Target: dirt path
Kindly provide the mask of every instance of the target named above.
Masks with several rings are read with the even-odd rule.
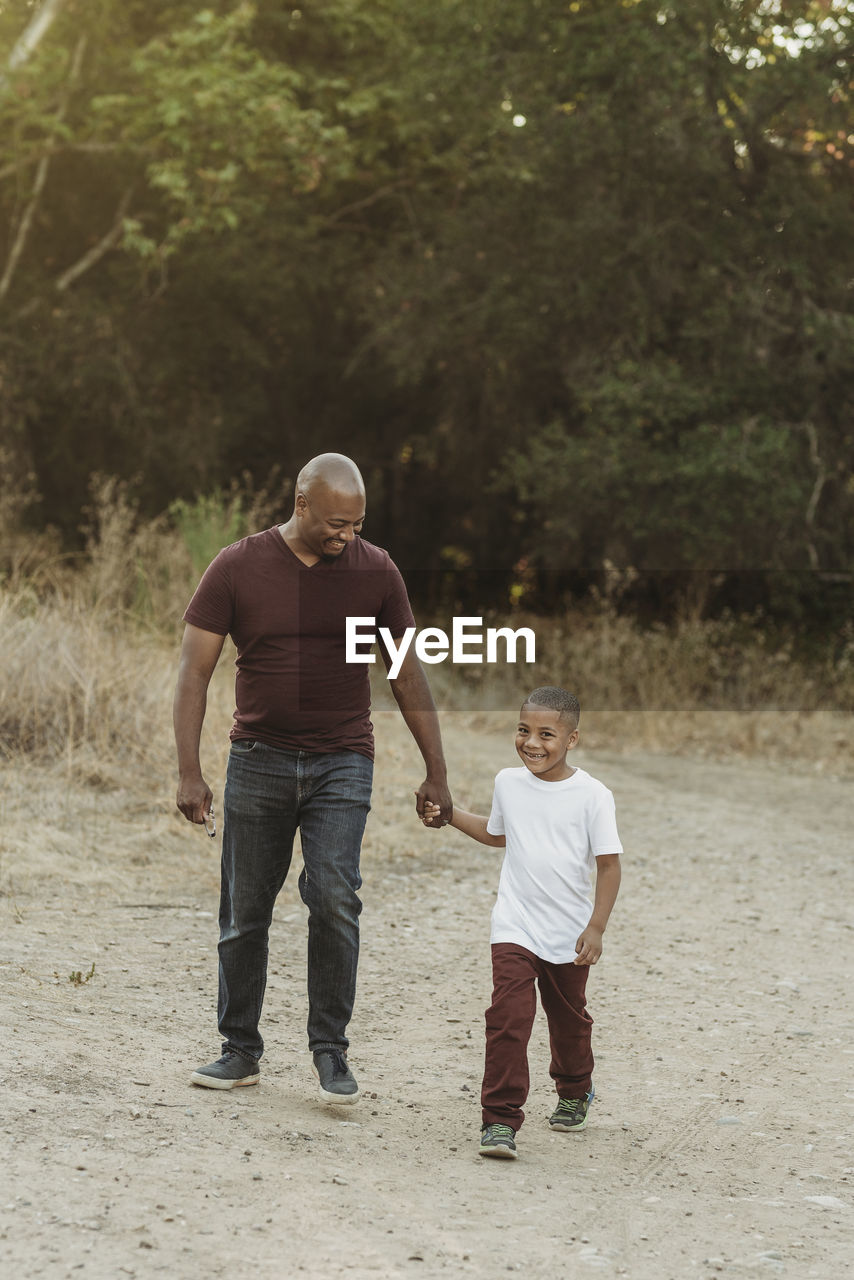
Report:
[[[222,1093],[190,1087],[189,1070],[214,1056],[216,850],[172,815],[167,800],[155,812],[120,793],[73,789],[49,818],[26,814],[39,775],[8,771],[4,779],[0,975],[2,995],[0,1270],[14,1277],[237,1276],[493,1277],[513,1269],[535,1277],[627,1276],[640,1280],[773,1274],[834,1280],[848,1270],[854,1218],[854,1060],[849,976],[854,972],[851,784],[780,766],[579,752],[578,761],[614,789],[625,850],[623,891],[588,993],[596,1027],[598,1097],[583,1135],[552,1135],[544,1122],[552,1103],[543,1023],[538,1022],[530,1052],[533,1086],[517,1163],[487,1162],[476,1155],[483,1010],[489,994],[488,919],[499,867],[498,857],[453,832],[425,833],[405,814],[401,797],[416,779],[405,737],[390,727],[384,737],[364,869],[363,951],[351,1057],[364,1097],[354,1109],[326,1108],[316,1100],[304,1039],[304,916],[294,887],[285,888],[273,927],[261,1087]],[[464,741],[456,750],[459,799],[486,805],[492,773],[511,761],[504,736],[483,731],[484,757],[473,770]]]

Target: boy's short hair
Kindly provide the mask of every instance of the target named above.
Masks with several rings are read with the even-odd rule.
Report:
[[[533,704],[549,708],[557,711],[562,719],[571,718],[577,728],[580,720],[580,706],[578,698],[570,692],[562,688],[553,686],[543,686],[534,690],[527,696],[522,705]]]

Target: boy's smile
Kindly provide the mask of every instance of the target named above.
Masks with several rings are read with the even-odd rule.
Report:
[[[576,746],[578,739],[578,731],[571,719],[563,719],[557,710],[531,703],[523,705],[516,733],[515,745],[518,754],[529,771],[543,781],[559,781],[571,777],[576,770],[566,764],[566,753]]]

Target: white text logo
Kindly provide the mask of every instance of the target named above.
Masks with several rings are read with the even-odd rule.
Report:
[[[453,619],[450,640],[445,630],[431,626],[418,632],[415,627],[408,627],[396,642],[387,628],[381,627],[375,632],[375,618],[369,617],[347,617],[346,622],[346,663],[374,663],[375,655],[359,650],[359,646],[372,645],[378,637],[391,658],[388,679],[396,679],[414,639],[414,652],[421,661],[428,664],[442,663],[450,655],[452,662],[461,664],[496,663],[500,660],[515,664],[518,640],[524,639],[524,661],[532,664],[535,660],[536,637],[532,629],[525,627],[514,630],[508,627],[487,628],[485,635],[485,659],[483,654],[484,638],[481,617],[457,617]],[[504,659],[498,657],[499,641],[503,642]]]

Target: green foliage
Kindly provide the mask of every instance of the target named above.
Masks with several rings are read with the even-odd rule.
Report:
[[[198,577],[222,548],[236,541],[248,533],[241,494],[233,490],[228,496],[217,489],[212,494],[198,496],[191,502],[181,499],[176,500],[169,506],[169,512],[191,557],[194,571]]]
[[[434,600],[453,547],[460,592],[477,594],[479,569],[502,570],[526,562],[528,577],[550,570],[577,592],[612,565],[664,574],[724,573],[740,605],[798,611],[849,585],[854,564],[854,241],[850,234],[854,147],[850,130],[854,9],[840,0],[535,1],[515,7],[498,0],[312,0],[295,10],[267,0],[68,2],[52,30],[0,90],[0,424],[17,475],[35,472],[45,520],[74,538],[93,471],[131,478],[146,513],[220,489],[245,469],[262,486],[276,463],[292,473],[310,453],[333,447],[356,455],[370,481],[370,536],[427,573]],[[0,10],[0,41],[11,47],[23,19],[10,5]],[[813,574],[809,592],[781,590],[782,574]],[[822,626],[851,604],[822,605]]]
[[[575,388],[580,408],[572,431],[557,422],[529,435],[525,449],[510,451],[495,488],[516,494],[538,521],[538,535],[532,554],[551,569],[569,563],[592,569],[603,560],[647,570],[744,570],[762,566],[774,570],[799,561],[804,537],[804,516],[811,490],[806,438],[794,439],[792,425],[755,416],[738,420],[723,394],[714,395],[689,383],[676,363],[644,366],[625,361],[586,388]]]
[[[79,986],[87,984],[93,978],[95,971],[95,962],[93,962],[89,969],[85,974],[79,970],[74,970],[68,974],[68,980],[72,985]]]

